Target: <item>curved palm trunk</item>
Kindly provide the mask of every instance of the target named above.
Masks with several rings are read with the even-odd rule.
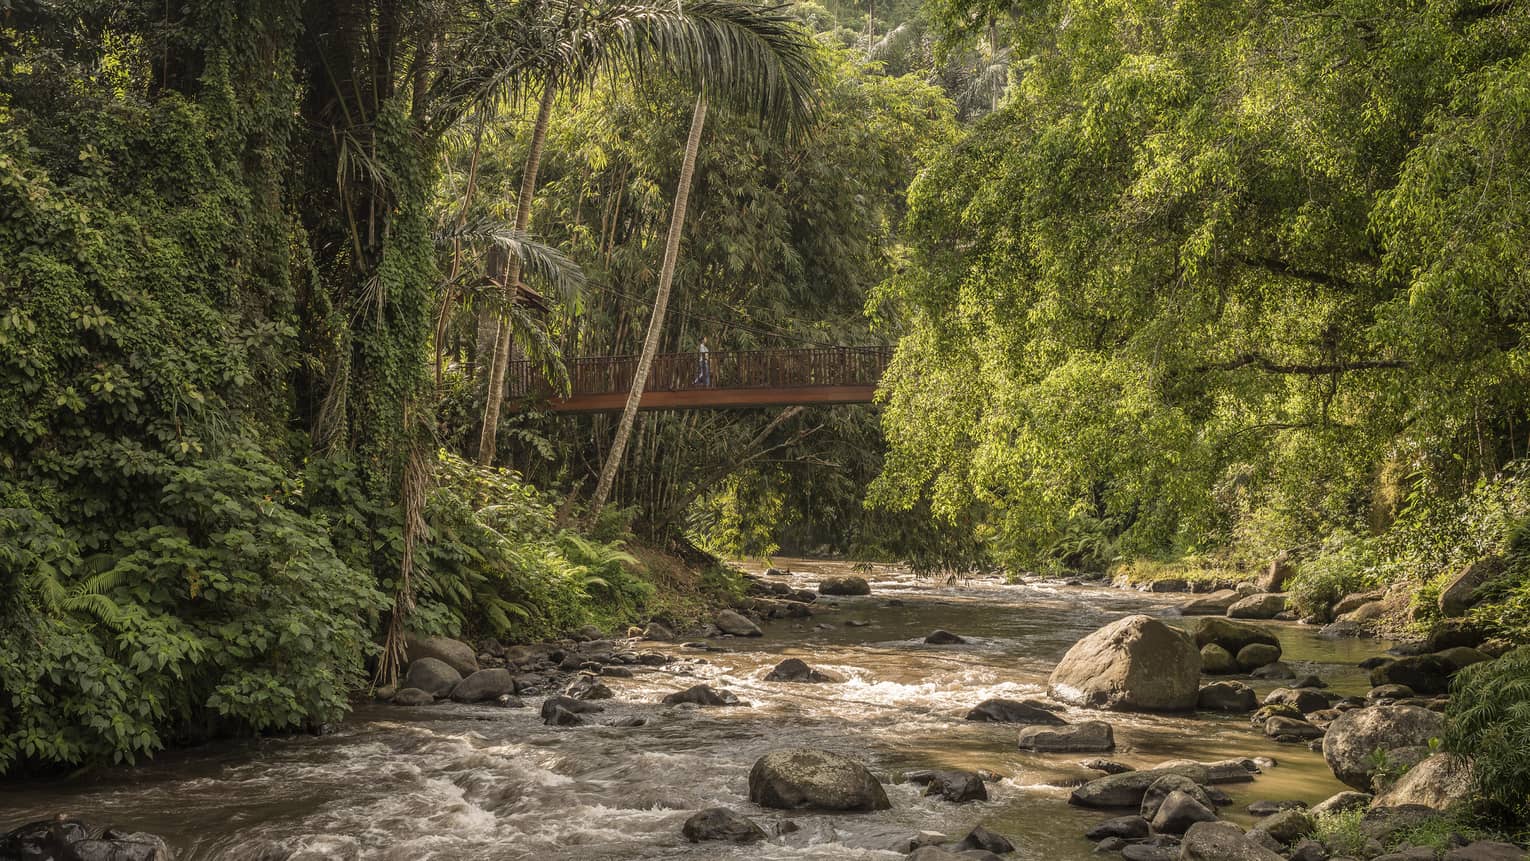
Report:
[[[510,359],[513,329],[508,319],[500,319],[495,338],[477,459],[481,466],[491,466],[496,450],[497,428],[504,397],[505,376]],[[524,232],[528,229],[537,175],[556,92],[554,82],[550,79],[544,89],[518,195],[515,230]],[[508,255],[504,281],[505,299],[506,304],[515,301],[522,265],[518,255]]]
[[[682,230],[688,204],[688,197],[707,108],[704,94],[696,102],[675,197],[658,286],[644,344],[619,424],[590,505],[589,517],[593,519],[599,514],[608,498],[623,456],[633,426],[649,372],[659,347],[662,328],[673,281]]]

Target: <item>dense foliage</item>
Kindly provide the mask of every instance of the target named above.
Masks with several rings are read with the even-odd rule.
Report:
[[[1012,568],[1098,562],[1121,556],[1237,551],[1259,560],[1285,548],[1316,555],[1325,536],[1340,529],[1362,536],[1451,520],[1450,507],[1526,452],[1530,221],[1522,189],[1530,178],[1530,11],[1517,4],[1421,3],[1245,4],[1126,0],[1110,3],[1051,2],[1000,24],[1023,69],[1006,102],[931,166],[910,191],[909,262],[878,294],[889,331],[902,332],[884,420],[891,449],[875,498],[894,508],[927,500],[943,516],[970,520],[995,558]],[[982,21],[984,4],[967,3],[953,19]],[[1418,561],[1443,565],[1466,546]]]
[[[453,223],[435,208],[442,156],[473,118],[537,92],[555,75],[588,79],[610,67],[707,90],[724,107],[762,106],[768,120],[808,109],[804,88],[767,87],[736,103],[734,95],[779,78],[780,52],[805,52],[808,38],[778,10],[742,3],[413,3],[386,0],[154,3],[21,1],[0,7],[0,697],[0,772],[137,757],[184,738],[309,727],[337,718],[371,669],[386,679],[407,631],[536,638],[594,621],[609,626],[655,607],[617,528],[600,527],[604,541],[560,527],[554,506],[513,474],[470,467],[437,445],[444,418],[429,383],[433,311],[455,259],[483,257],[492,246],[526,260],[526,276],[575,283],[575,263],[522,233],[493,222]]]

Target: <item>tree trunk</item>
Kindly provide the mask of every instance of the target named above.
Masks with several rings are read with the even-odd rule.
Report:
[[[597,517],[608,498],[634,423],[649,372],[660,345],[660,337],[672,285],[691,182],[699,147],[699,142],[707,110],[704,94],[696,102],[675,197],[660,276],[651,316],[639,360],[619,424],[590,505],[589,519]]]
[[[497,429],[504,396],[504,381],[510,358],[513,330],[508,318],[501,318],[495,340],[484,413],[479,443],[478,463],[483,466],[491,466],[496,451]],[[536,121],[518,196],[515,230],[524,232],[528,229],[537,175],[556,91],[555,83],[550,79],[545,87]],[[522,268],[520,257],[508,254],[503,285],[507,305],[515,301]]]

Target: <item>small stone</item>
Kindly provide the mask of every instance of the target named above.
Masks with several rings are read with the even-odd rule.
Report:
[[[1002,836],[994,833],[980,825],[974,827],[955,847],[955,851],[960,852],[975,850],[981,850],[1000,855],[1015,851],[1014,845],[1009,840]]]
[[[721,840],[739,843],[750,843],[766,839],[766,833],[751,820],[727,808],[715,807],[700,811],[686,820],[682,827],[682,834],[692,843],[714,840]]]
[[[1119,774],[1134,771],[1132,766],[1116,761],[1096,758],[1096,759],[1079,760],[1078,764],[1085,768],[1101,772],[1108,775]]]
[[[663,698],[662,703],[666,705],[674,705],[688,703],[705,706],[734,706],[747,705],[731,692],[725,689],[715,689],[703,683],[668,695]]]
[[[578,700],[585,700],[608,699],[613,698],[614,694],[610,688],[593,676],[581,676],[569,685],[565,692],[566,695]]]
[[[935,645],[950,645],[965,644],[967,641],[962,637],[943,629],[937,629],[924,638],[924,644]]]

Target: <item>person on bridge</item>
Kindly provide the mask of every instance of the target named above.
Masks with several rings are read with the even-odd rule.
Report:
[[[710,387],[712,382],[709,358],[709,350],[705,337],[701,337],[698,346],[698,370],[692,386]]]

